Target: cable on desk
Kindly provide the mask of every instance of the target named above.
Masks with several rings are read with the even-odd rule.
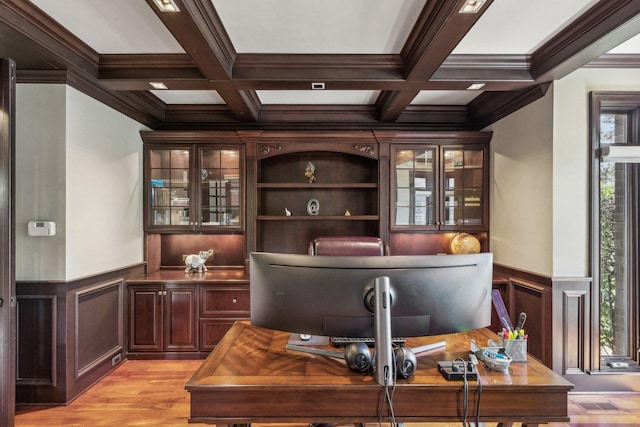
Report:
[[[467,418],[468,416],[468,397],[469,391],[467,373],[467,365],[466,361],[461,358],[455,358],[452,363],[461,362],[461,367],[463,374],[463,425],[464,427],[468,426]]]
[[[476,354],[471,353],[469,357],[469,363],[471,363],[476,374],[477,389],[476,412],[475,419],[476,417],[476,426],[480,426],[480,406],[482,391],[482,384],[479,372],[477,371],[478,361]]]
[[[476,426],[480,426],[480,405],[482,390],[482,383],[480,379],[480,375],[478,373],[476,377],[477,381],[478,390],[477,394],[476,411]]]
[[[393,405],[393,396],[395,392],[395,381],[393,386],[389,386],[388,382],[390,373],[389,371],[389,367],[385,365],[384,370],[385,368],[384,375],[385,383],[383,387],[378,412],[378,423],[381,427],[383,423],[383,415],[384,411],[385,403],[389,405],[390,419],[390,423],[392,427],[396,425],[395,420],[395,415]]]
[[[391,427],[395,427],[397,424],[395,420],[395,414],[393,404],[393,397],[395,393],[396,383],[395,381],[391,387],[388,382],[391,375],[395,375],[395,372],[389,370],[389,366],[384,366],[384,379],[385,383],[383,387],[379,406],[378,411],[378,423],[381,427],[383,423],[383,416],[385,404],[386,402],[389,406],[390,419],[389,421]],[[391,356],[394,358],[392,361],[395,367],[395,353]]]

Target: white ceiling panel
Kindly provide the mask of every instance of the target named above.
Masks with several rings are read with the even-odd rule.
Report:
[[[376,99],[380,91],[355,91],[345,90],[341,91],[321,90],[314,90],[300,91],[296,90],[286,91],[275,90],[271,91],[258,90],[257,93],[262,104],[299,104],[306,105],[313,104],[326,105],[330,104],[347,105],[370,105],[374,104]]]
[[[225,104],[224,100],[219,95],[216,91],[192,90],[152,90],[151,92],[164,102],[167,104]]]
[[[530,54],[582,13],[600,0],[494,0],[490,6],[454,50],[452,54]]]
[[[242,53],[297,53],[388,54],[399,53],[417,17],[425,4],[425,0],[275,0],[212,0],[237,52]]]
[[[470,90],[464,91],[449,91],[443,90],[441,91],[420,91],[410,104],[415,105],[465,105],[481,94],[483,91],[474,91]]]
[[[616,54],[637,54],[640,50],[640,35],[636,35],[638,36],[633,37],[610,51],[609,53]]]
[[[100,54],[133,53],[183,53],[184,51],[144,0],[32,0],[33,3]]]

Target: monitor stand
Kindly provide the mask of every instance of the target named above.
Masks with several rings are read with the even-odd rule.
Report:
[[[374,378],[381,386],[393,386],[395,382],[395,365],[393,359],[393,350],[391,332],[391,300],[390,281],[389,277],[382,276],[375,279],[374,284],[374,332],[375,336],[374,349]]]
[[[374,335],[373,376],[377,383],[385,387],[395,385],[395,364],[393,354],[393,344],[391,330],[391,289],[389,276],[382,276],[375,279],[374,284]],[[344,358],[344,353],[330,350],[310,348],[289,343],[286,347],[287,349],[331,357]],[[415,354],[445,347],[447,343],[444,341],[438,342],[410,349]]]

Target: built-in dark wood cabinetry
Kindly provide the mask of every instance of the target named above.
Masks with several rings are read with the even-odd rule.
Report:
[[[486,219],[488,194],[487,183],[487,146],[478,144],[468,145],[447,144],[443,145],[403,144],[392,147],[391,162],[393,169],[391,176],[391,226],[393,230],[409,229],[471,231],[485,231],[489,228]]]
[[[235,321],[249,318],[248,253],[255,251],[305,254],[312,238],[322,236],[353,235],[380,237],[389,244],[392,255],[447,253],[450,240],[458,232],[471,232],[479,238],[483,252],[488,250],[488,144],[492,133],[475,132],[327,131],[246,130],[235,132],[142,132],[145,148],[145,208],[148,270],[146,277],[128,281],[128,356],[133,358],[154,357],[202,357],[212,349]],[[212,248],[216,253],[205,276],[184,273],[183,259],[185,255]],[[234,212],[229,219],[206,220],[206,215],[218,206]],[[242,280],[219,279],[226,270],[244,275]],[[218,182],[231,180],[223,192],[211,192]],[[215,199],[220,194],[227,199]]]
[[[130,282],[128,287],[129,297],[129,352],[195,352],[199,351],[198,342],[198,286],[186,284],[144,285],[134,285]]]
[[[285,141],[259,143],[257,147],[257,169],[255,187],[255,218],[256,250],[261,251],[292,253],[307,253],[309,241],[318,236],[333,235],[353,235],[376,236],[380,234],[380,216],[378,148],[373,139],[369,141],[354,140],[342,134],[331,141],[315,142],[283,140]]]
[[[222,281],[218,284],[200,285],[199,302],[199,322],[200,350],[206,352],[212,351],[235,321],[248,319],[250,311],[250,301],[249,286],[247,282],[238,281],[231,283]]]
[[[249,280],[241,269],[229,270],[211,270],[207,272],[185,274],[183,270],[167,269],[145,275],[128,281],[128,334],[127,357],[134,359],[181,358],[203,358],[210,352],[235,321],[249,319]]]
[[[144,160],[145,227],[146,232],[162,233],[209,232],[231,232],[243,229],[244,169],[243,147],[234,135],[224,133],[208,134],[176,133],[171,134],[142,132],[145,143]]]

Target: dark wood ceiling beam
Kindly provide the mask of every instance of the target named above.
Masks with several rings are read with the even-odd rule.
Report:
[[[344,81],[349,80],[353,81],[404,80],[403,73],[403,66],[400,55],[368,54],[245,54],[238,54],[234,65],[233,80],[252,80],[273,81],[286,80],[311,82],[340,80]]]
[[[433,74],[430,81],[448,81],[463,80],[469,82],[494,82],[503,81],[532,83],[534,80],[530,72],[531,64],[529,55],[500,55],[456,54],[448,57]]]
[[[160,12],[152,0],[147,0],[148,4],[182,47],[191,57],[204,77],[210,80],[231,80],[233,64],[236,56],[235,50],[213,5],[210,0],[174,0],[181,12],[177,13]],[[230,89],[218,91],[220,95],[240,119],[254,121],[258,120],[259,105],[255,102],[258,96],[244,92],[240,92]]]
[[[583,66],[586,68],[640,68],[640,55],[636,54],[605,54]]]
[[[551,85],[551,82],[546,82],[522,90],[510,92],[485,92],[477,97],[467,105],[468,109],[470,121],[473,125],[475,130],[480,130],[533,102],[543,97]]]
[[[103,80],[130,79],[147,80],[158,78],[161,79],[178,79],[207,80],[200,71],[189,55],[185,54],[104,54],[99,56],[99,78]]]
[[[404,76],[407,81],[420,80],[429,80],[454,49],[459,42],[491,4],[493,0],[487,0],[481,10],[474,14],[464,14],[458,13],[465,0],[433,0],[426,3],[401,52],[404,63]],[[381,121],[392,121],[397,119],[419,92],[413,91],[382,92],[376,102]]]
[[[234,89],[219,89],[217,91],[231,109],[238,117],[241,121],[258,121],[261,105],[259,98],[256,92],[252,90],[242,90],[238,91]]]
[[[201,71],[205,78],[216,80],[230,79],[235,58],[235,51],[218,16],[213,7],[205,7],[207,2],[199,0],[175,0],[180,10],[180,13],[160,12],[153,0],[147,0],[148,4]]]
[[[23,49],[35,50],[40,57],[41,64],[36,64],[40,69],[29,69],[19,68],[16,73],[18,83],[29,83],[66,84],[145,125],[151,128],[158,128],[164,119],[164,104],[150,93],[134,92],[113,92],[98,83],[99,57],[98,53],[39,9],[30,2],[8,0],[0,3],[0,24],[26,39],[30,42]],[[20,65],[24,67],[28,62],[21,62]]]
[[[640,32],[640,0],[607,0],[598,2],[586,13],[538,49],[532,56],[532,74],[537,81],[546,81],[557,80],[562,78],[627,40]]]
[[[58,84],[65,84],[124,114],[140,123],[153,129],[158,129],[161,125],[165,118],[165,104],[148,91],[140,91],[124,92],[108,90],[84,73],[77,73],[72,70],[18,70],[16,74],[17,83]]]
[[[470,124],[468,120],[466,106],[410,106],[397,123],[388,123],[377,121],[377,111],[373,106],[333,105],[264,105],[260,113],[260,123],[239,122],[230,109],[223,105],[168,105],[165,122],[161,128],[165,130],[178,129],[182,130],[265,129],[307,129],[335,130],[340,129],[361,129],[365,127],[369,129],[409,129],[413,127],[423,130],[454,130],[469,129]]]
[[[252,91],[265,90],[310,90],[310,83],[306,81],[260,81],[246,80],[229,82],[225,81],[211,81],[204,79],[192,79],[168,78],[164,77],[155,79],[138,79],[134,78],[110,79],[101,79],[100,84],[112,90],[123,91],[131,91],[152,90],[148,82],[157,80],[165,83],[170,90],[222,90],[227,89]],[[358,81],[354,80],[334,81],[325,80],[325,90],[362,90],[379,91],[412,90],[416,91],[427,90],[466,90],[470,84],[478,80],[472,79],[470,80],[455,80],[451,81],[439,80],[426,82],[384,81]],[[487,82],[483,90],[494,91],[500,91],[515,90],[530,86],[532,82],[512,81]]]
[[[62,26],[56,22],[29,1],[19,0],[3,0],[0,4],[0,23],[26,39],[30,39],[28,49],[36,48],[41,53],[48,68],[52,67],[65,69],[73,68],[79,73],[84,73],[90,76],[97,76],[98,68],[98,54],[91,48]],[[20,68],[22,64],[15,64]]]
[[[454,55],[449,57],[430,81],[418,80],[407,81],[402,76],[400,57],[396,55],[302,55],[258,54],[238,55],[232,80],[212,80],[205,78],[188,54],[120,54],[116,55],[100,55],[100,83],[113,90],[148,90],[150,81],[164,82],[170,90],[216,90],[223,88],[238,90],[311,90],[311,82],[324,82],[326,90],[465,90],[471,82],[483,81],[487,83],[486,90],[497,91],[519,89],[533,82],[528,71],[528,57],[520,55]]]

